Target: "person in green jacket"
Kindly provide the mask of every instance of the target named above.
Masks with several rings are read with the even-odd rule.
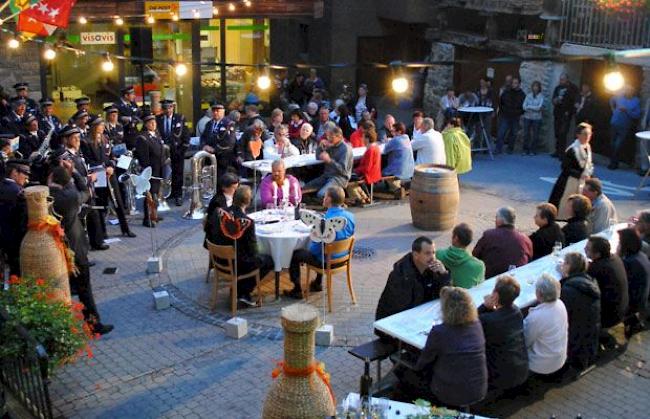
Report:
[[[473,238],[473,233],[470,227],[465,223],[461,223],[454,227],[452,234],[452,244],[450,247],[436,251],[436,256],[445,266],[450,273],[453,286],[460,287],[467,289],[474,287],[484,280],[485,272],[485,266],[483,262],[471,254],[467,249]]]
[[[458,117],[453,117],[448,120],[446,128],[442,133],[444,145],[445,145],[446,165],[454,168],[458,174],[463,174],[472,170],[471,140],[467,136],[462,127],[462,120]]]

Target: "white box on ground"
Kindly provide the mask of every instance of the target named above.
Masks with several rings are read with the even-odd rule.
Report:
[[[158,290],[160,291],[154,291],[153,294],[155,306],[156,310],[161,310],[166,309],[170,307],[170,297],[167,291],[163,290]]]
[[[316,328],[316,333],[315,338],[317,346],[329,346],[333,343],[334,339],[334,332],[333,325],[323,324],[317,330]]]
[[[158,273],[162,272],[163,268],[163,266],[162,259],[158,257],[153,257],[153,256],[148,258],[147,263],[147,273]]]
[[[243,318],[233,317],[225,323],[225,327],[226,335],[232,338],[236,339],[240,339],[245,336],[248,332],[247,325],[247,320]]]

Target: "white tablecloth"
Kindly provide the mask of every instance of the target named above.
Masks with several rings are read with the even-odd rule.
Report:
[[[315,153],[306,154],[284,158],[285,166],[286,169],[323,164],[323,161],[317,159]],[[271,173],[271,165],[274,160],[269,159],[243,162],[242,166],[258,171],[263,174]],[[366,147],[357,147],[352,149],[354,159],[360,159],[366,151]],[[383,145],[380,145],[381,150],[383,150]]]
[[[428,410],[425,408],[419,407],[413,404],[389,400],[389,409],[386,413],[386,419],[404,419],[410,415],[427,414]],[[359,401],[360,397],[358,393],[349,393],[344,402],[344,406],[355,407],[360,405]],[[489,419],[481,416],[461,414],[458,418],[462,418]],[[371,398],[371,404],[375,404],[380,400],[376,398]]]
[[[373,322],[375,328],[407,344],[419,349],[424,348],[428,334],[433,325],[442,323],[439,299]],[[520,284],[521,292],[515,303],[521,308],[528,307],[536,302],[534,283],[543,273],[548,273],[559,280],[560,275],[556,268],[559,260],[563,258],[564,254],[570,252],[579,252],[584,254],[586,239],[563,249],[559,258],[549,255],[516,269],[511,272]],[[499,276],[495,276],[468,290],[476,307],[481,306],[484,296],[491,293]],[[618,245],[618,234],[606,231],[598,234],[605,236],[610,240],[612,251],[615,251]],[[626,228],[627,224],[623,223],[615,226],[613,230]]]
[[[293,251],[299,248],[305,248],[309,242],[309,234],[310,230],[301,220],[294,220],[293,208],[291,208],[283,214],[278,210],[262,210],[248,215],[256,222],[256,236],[260,253],[270,255],[274,262],[274,271],[279,272],[286,268],[289,268]],[[282,218],[286,220],[275,223],[267,224],[257,224],[260,222]]]

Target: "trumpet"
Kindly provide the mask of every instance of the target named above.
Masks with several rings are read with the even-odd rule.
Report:
[[[194,155],[191,162],[192,172],[192,181],[190,203],[189,209],[182,218],[189,219],[201,219],[205,216],[204,201],[209,201],[217,191],[217,164],[216,157],[211,153],[201,150]],[[205,165],[206,160],[210,161],[211,165]]]

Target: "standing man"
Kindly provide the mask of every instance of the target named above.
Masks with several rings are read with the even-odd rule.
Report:
[[[13,87],[16,92],[16,96],[24,99],[26,103],[26,112],[33,115],[37,115],[38,109],[37,102],[29,97],[29,83],[25,82],[17,82]]]
[[[137,137],[135,153],[135,157],[138,159],[139,163],[142,168],[151,167],[152,171],[152,177],[160,178],[150,180],[151,185],[150,192],[153,199],[153,204],[157,209],[158,203],[158,194],[160,190],[160,180],[163,175],[162,171],[165,159],[164,152],[164,144],[156,129],[157,127],[155,115],[148,115],[143,118],[144,126],[141,135]],[[145,227],[154,228],[157,221],[162,221],[161,216],[155,221],[150,219],[149,209],[146,200],[144,202],[144,215],[143,224]]]
[[[109,105],[102,110],[104,110],[106,123],[105,134],[108,137],[110,144],[114,147],[125,143],[124,130],[124,126],[118,121],[119,117],[119,109],[114,105]],[[126,144],[125,148],[132,151],[134,144]],[[120,156],[123,152],[119,151]]]
[[[24,120],[25,125],[23,134],[20,136],[19,147],[19,151],[24,158],[30,158],[32,154],[37,151],[43,142],[46,136],[46,133],[40,130],[36,116],[32,115],[28,115]]]
[[[523,105],[526,95],[520,87],[520,81],[518,77],[513,77],[511,87],[507,88],[502,94],[500,100],[500,107],[498,133],[496,149],[496,154],[501,154],[504,143],[508,146],[507,149],[508,154],[512,154],[514,150],[518,131],[520,126],[519,121],[521,116],[524,112]]]
[[[201,145],[203,150],[208,152],[214,154],[217,160],[217,169],[219,179],[230,167],[231,171],[237,172],[235,159],[236,155],[236,143],[237,141],[234,128],[234,124],[227,118],[225,118],[225,109],[222,104],[216,103],[211,106],[212,112],[212,119],[207,124],[201,136]]]
[[[6,165],[6,177],[0,181],[0,248],[5,252],[11,275],[20,275],[20,266],[19,253],[22,240],[27,230],[27,209],[25,199],[23,195],[24,187],[27,183],[31,174],[28,160],[9,160]]]
[[[551,157],[562,158],[566,146],[566,140],[572,118],[576,109],[575,105],[578,95],[578,89],[576,85],[570,82],[566,73],[563,73],[560,77],[559,84],[554,89],[552,97],[554,121],[554,129],[556,140],[555,151]]]
[[[610,121],[611,131],[611,152],[610,163],[608,167],[611,170],[617,170],[619,163],[619,153],[627,138],[631,129],[635,126],[637,121],[641,115],[640,99],[634,95],[634,90],[629,84],[624,87],[623,95],[614,96],[610,101],[610,107],[612,111],[612,116]]]
[[[138,135],[136,126],[141,116],[141,113],[135,101],[135,91],[133,86],[128,86],[121,89],[120,92],[122,96],[117,106],[119,113],[119,119],[124,127],[124,134],[126,139],[134,138]]]
[[[596,106],[595,99],[589,84],[583,82],[580,95],[575,105],[576,109],[576,125],[582,122],[586,122],[593,125],[596,121],[597,116],[596,113]]]
[[[3,131],[13,134],[15,136],[21,135],[24,131],[24,120],[27,115],[26,108],[26,102],[24,98],[20,97],[15,97],[10,100],[11,106],[11,112],[1,120],[0,124]]]
[[[175,112],[175,102],[172,100],[163,100],[161,103],[163,113],[156,117],[156,123],[164,143],[170,147],[170,151],[172,175],[172,188],[170,198],[173,198],[176,206],[181,206],[183,193],[183,173],[184,155],[189,145],[189,137],[185,117]]]
[[[53,100],[50,98],[44,98],[39,101],[41,107],[38,116],[39,129],[47,133],[53,128],[55,133],[59,131],[62,127],[62,124],[60,120],[53,112]]]

